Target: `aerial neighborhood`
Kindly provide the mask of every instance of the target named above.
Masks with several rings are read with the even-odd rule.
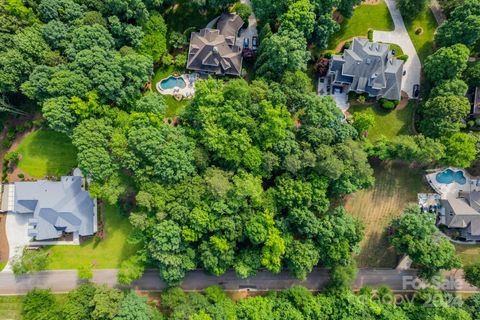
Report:
[[[480,320],[480,2],[476,0],[193,0],[0,0],[0,295],[0,319],[50,320],[205,319],[401,319]]]

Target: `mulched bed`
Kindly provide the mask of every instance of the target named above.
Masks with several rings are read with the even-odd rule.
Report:
[[[8,260],[9,252],[9,248],[6,233],[6,215],[4,214],[0,214],[0,262],[5,262]]]

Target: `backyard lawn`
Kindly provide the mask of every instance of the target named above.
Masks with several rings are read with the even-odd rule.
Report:
[[[406,26],[411,39],[416,49],[420,59],[422,63],[427,56],[433,52],[433,44],[434,34],[437,27],[436,21],[430,9],[428,7],[424,10],[411,22],[405,21]],[[416,34],[417,28],[422,28],[423,32],[420,34]]]
[[[162,15],[164,18],[169,30],[173,30],[179,32],[184,32],[186,29],[191,28],[197,30],[205,27],[211,20],[220,15],[221,12],[217,11],[199,11],[199,7],[193,4],[191,0],[177,0],[175,4],[169,7]]]
[[[22,171],[34,178],[42,178],[46,176],[59,176],[67,174],[70,170],[76,166],[77,162],[77,153],[76,148],[71,144],[71,140],[66,135],[49,130],[38,130],[29,134],[22,140],[17,149],[21,156],[18,166]]]
[[[361,244],[361,252],[357,258],[358,267],[381,267],[390,268],[395,267],[396,261],[396,256],[392,247],[389,246],[385,231],[391,220],[400,214],[407,203],[417,201],[417,193],[428,190],[422,179],[423,171],[419,169],[411,167],[405,164],[387,161],[380,163],[372,163],[372,167],[374,168],[375,184],[372,188],[357,192],[347,198],[345,203],[345,207],[349,213],[363,222],[365,226],[365,237]]]
[[[470,265],[476,263],[480,263],[480,245],[463,245],[455,244],[455,246],[457,254],[460,258],[464,266],[465,265]]]
[[[368,139],[373,142],[383,135],[389,138],[404,134],[412,134],[412,121],[414,105],[412,101],[404,108],[400,110],[398,108],[393,110],[385,110],[376,103],[372,104],[365,104],[351,103],[351,107],[347,111],[353,115],[356,113],[366,113],[374,115],[375,119],[375,124],[368,132]]]
[[[49,258],[47,269],[76,269],[82,266],[87,266],[91,264],[95,264],[95,268],[103,269],[110,268],[118,268],[123,260],[127,259],[137,251],[138,247],[127,243],[127,239],[131,230],[131,226],[128,220],[120,211],[118,207],[105,205],[105,234],[106,238],[98,243],[93,239],[88,240],[79,246],[70,246],[60,245],[47,247],[43,250],[49,250],[51,254]]]
[[[178,115],[185,108],[189,101],[190,100],[184,100],[178,101],[174,99],[172,95],[163,95],[168,107],[167,106],[166,117],[174,117]],[[152,82],[152,90],[156,90],[156,84],[163,79],[166,78],[176,72],[174,66],[163,66],[165,67],[158,68],[155,72]]]
[[[355,9],[353,16],[349,19],[345,19],[341,24],[340,30],[330,37],[328,49],[333,51],[337,45],[342,42],[350,39],[356,36],[367,36],[369,28],[384,31],[390,31],[394,29],[394,25],[388,9],[384,1],[382,0],[377,4],[373,5],[365,4],[361,5]]]

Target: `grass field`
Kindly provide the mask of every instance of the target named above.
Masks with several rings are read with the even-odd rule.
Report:
[[[95,264],[95,268],[103,269],[108,268],[118,268],[123,260],[127,259],[137,251],[138,247],[127,243],[127,238],[131,230],[131,226],[127,218],[122,215],[118,207],[105,205],[105,222],[106,238],[98,243],[93,239],[88,240],[79,246],[62,246],[62,245],[46,247],[44,250],[49,250],[51,254],[49,258],[47,269],[76,269],[82,266],[86,266],[91,264]]]
[[[464,266],[465,265],[470,265],[476,263],[480,263],[480,245],[461,245],[455,244],[455,246],[457,254],[460,258]]]
[[[398,108],[390,111],[384,109],[377,104],[363,104],[363,105],[352,103],[348,111],[353,115],[356,113],[366,113],[374,115],[375,119],[375,124],[368,132],[368,139],[373,142],[382,135],[386,136],[388,139],[399,135],[412,133],[412,128],[411,128],[414,105],[413,103],[409,103],[406,107],[400,110]]]
[[[41,178],[47,176],[59,176],[67,174],[70,170],[76,166],[77,162],[77,153],[76,148],[71,144],[71,140],[66,135],[49,130],[37,130],[27,135],[21,142],[17,149],[21,156],[18,166],[22,171],[35,178]]]
[[[172,95],[163,95],[168,107],[167,106],[166,117],[174,117],[178,115],[186,106],[190,100],[185,100],[179,101],[175,100]],[[156,84],[163,79],[168,77],[176,71],[174,66],[165,66],[167,67],[162,67],[156,70],[152,82],[152,86],[153,90],[156,90]]]
[[[437,23],[430,9],[428,7],[423,11],[412,21],[405,21],[406,26],[411,39],[416,49],[420,59],[422,63],[427,56],[433,52],[433,44],[434,34],[437,27]],[[418,35],[415,32],[419,27],[423,29],[422,33]]]
[[[345,207],[349,213],[363,222],[365,226],[365,237],[361,244],[361,252],[357,259],[358,267],[384,267],[388,268],[395,267],[396,260],[396,256],[393,249],[389,246],[385,231],[392,218],[398,216],[408,202],[416,202],[418,192],[426,191],[427,187],[422,180],[423,171],[419,169],[413,168],[407,165],[393,162],[382,162],[373,164],[375,179],[375,184],[372,188],[357,192],[349,197],[345,203]]]
[[[394,29],[394,25],[388,9],[384,1],[382,0],[379,4],[371,5],[363,4],[356,8],[353,15],[350,19],[345,19],[341,24],[340,30],[330,37],[329,42],[328,49],[333,50],[341,42],[356,36],[364,36],[366,37],[370,28],[383,31],[389,31]]]
[[[0,319],[5,320],[20,320],[21,318],[21,310],[22,304],[21,304],[23,297],[21,296],[0,296]]]

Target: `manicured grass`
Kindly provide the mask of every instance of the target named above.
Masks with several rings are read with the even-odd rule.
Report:
[[[21,155],[21,159],[18,164],[18,167],[27,174],[35,178],[41,178],[47,176],[59,176],[67,174],[70,170],[76,166],[77,162],[77,150],[72,144],[70,139],[66,135],[49,130],[37,130],[27,135],[18,146],[17,150]]]
[[[368,132],[368,139],[372,142],[376,140],[382,135],[386,136],[388,139],[398,135],[407,134],[412,134],[412,120],[414,105],[414,103],[410,103],[404,108],[400,110],[398,108],[393,110],[385,110],[376,103],[372,104],[363,104],[363,105],[353,102],[348,110],[353,115],[356,113],[366,113],[374,115],[375,119],[375,124]]]
[[[47,247],[43,250],[47,250],[51,252],[47,269],[76,269],[80,267],[95,264],[95,268],[103,269],[110,268],[118,268],[123,261],[131,256],[138,250],[138,246],[131,245],[127,243],[127,238],[132,228],[126,216],[122,215],[118,207],[105,205],[105,225],[106,235],[105,239],[97,243],[94,238],[83,243],[79,246],[70,246],[60,245]]]
[[[433,44],[434,34],[437,27],[437,24],[433,14],[429,8],[427,8],[419,14],[413,21],[405,21],[406,27],[417,52],[422,63],[423,63],[424,59],[433,52]],[[423,29],[422,33],[417,35],[415,32],[419,27]]]
[[[21,296],[0,296],[0,319],[17,320],[18,320],[22,319],[21,315],[22,301],[23,297]]]
[[[375,5],[369,5],[363,4],[356,8],[353,15],[350,19],[346,19],[342,21],[340,30],[333,35],[330,39],[328,49],[333,50],[341,42],[352,38],[356,36],[362,36],[366,37],[370,28],[375,30],[386,31],[390,31],[394,29],[394,25],[388,9],[384,1],[382,0],[381,2]]]
[[[358,267],[380,267],[391,268],[395,267],[396,261],[396,256],[393,248],[389,245],[386,233],[386,229],[393,218],[399,215],[408,203],[417,201],[417,193],[427,190],[427,186],[424,184],[422,179],[423,171],[405,164],[393,162],[377,162],[373,164],[375,180],[375,185],[371,188],[357,192],[347,198],[345,203],[345,207],[350,214],[362,221],[365,226],[365,237],[361,244],[361,252],[357,258]]]
[[[1,261],[0,264],[0,270],[1,272],[6,265],[8,263],[5,261]]]
[[[189,102],[189,100],[184,100],[178,101],[170,95],[163,95],[164,98],[168,106],[166,113],[166,117],[174,117],[180,114]],[[180,73],[184,70],[176,70],[174,66],[164,66],[154,71],[155,73],[152,82],[152,89],[156,91],[156,84],[163,79],[166,78],[174,73]]]
[[[463,265],[469,265],[477,263],[480,263],[480,245],[463,245],[455,244],[456,251],[461,260]]]

